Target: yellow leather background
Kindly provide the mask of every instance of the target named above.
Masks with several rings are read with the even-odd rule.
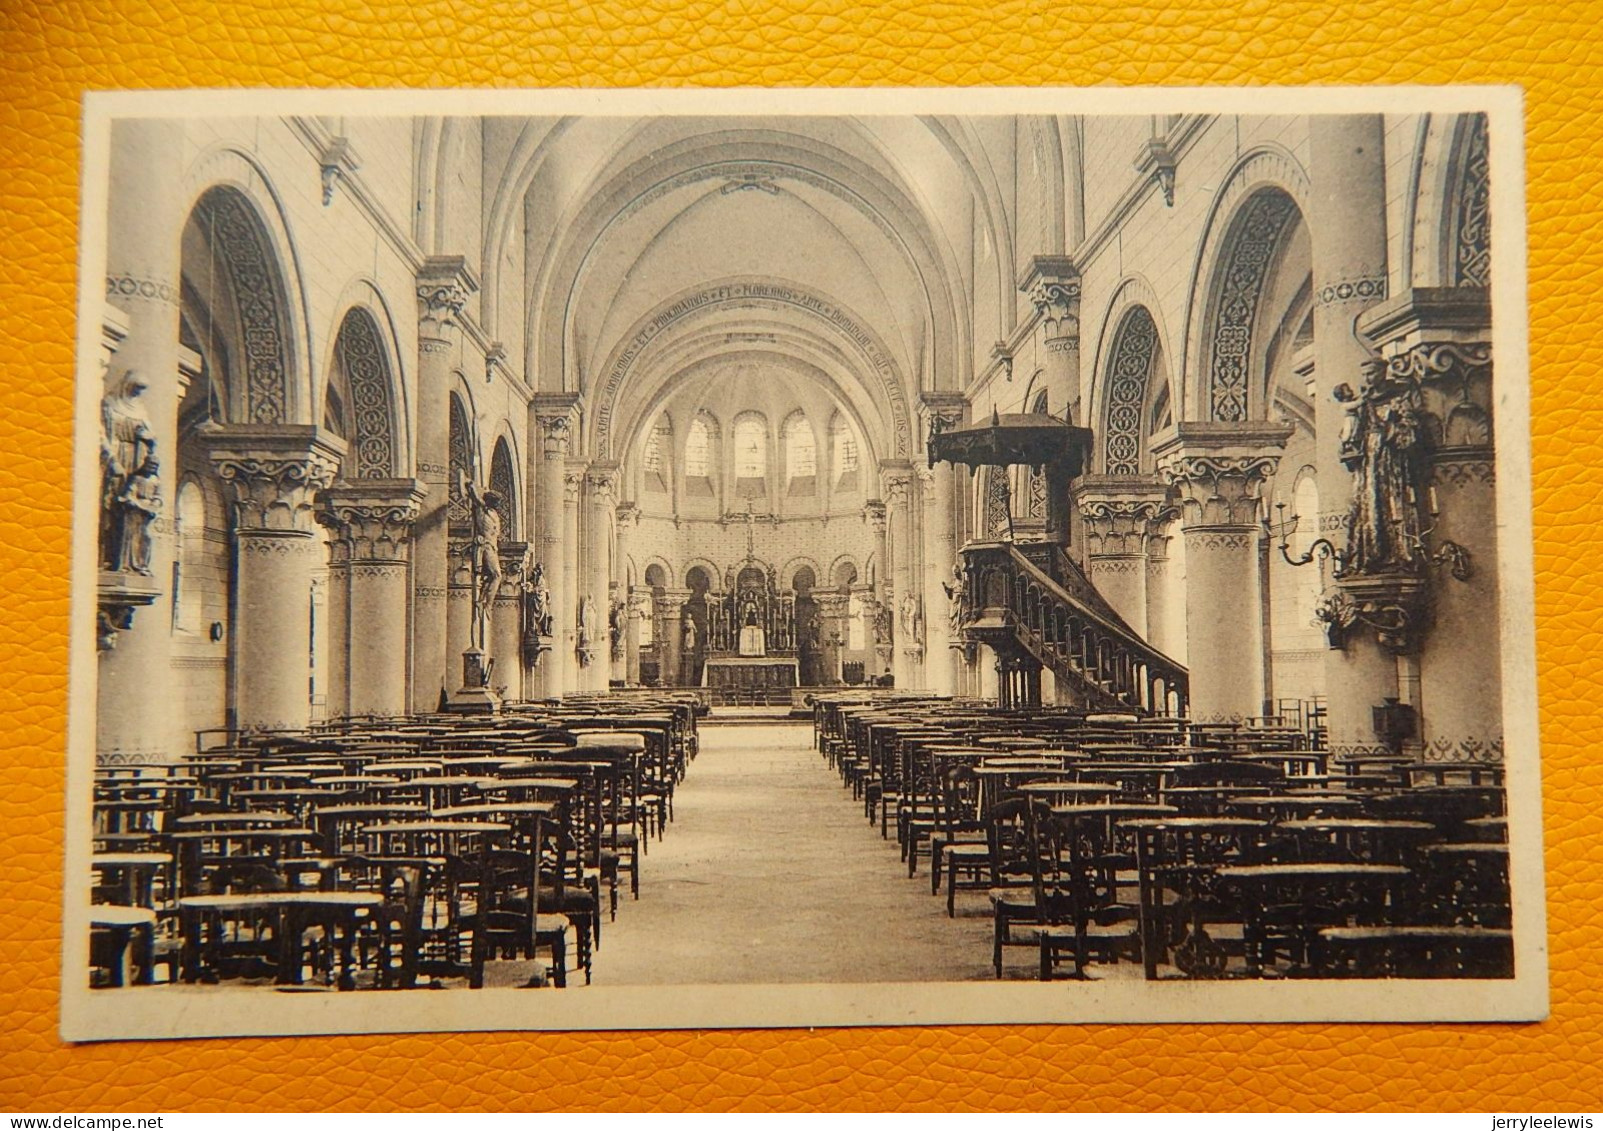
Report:
[[[0,716],[6,723],[0,770],[0,1109],[48,1111],[256,1108],[546,1107],[816,1109],[851,1107],[1022,1108],[1603,1109],[1603,760],[1597,749],[1603,621],[1595,572],[1603,516],[1603,294],[1599,167],[1603,157],[1603,5],[1583,0],[1392,0],[1359,2],[1153,0],[1146,6],[1040,0],[986,4],[789,0],[664,3],[258,0],[247,3],[0,0],[0,252]],[[82,89],[207,86],[1170,84],[1515,82],[1526,86],[1538,600],[1553,1010],[1548,1023],[1524,1026],[1103,1027],[324,1038],[64,1046],[56,1038],[67,649],[69,469],[79,164],[79,97]],[[867,909],[841,932],[869,929]]]

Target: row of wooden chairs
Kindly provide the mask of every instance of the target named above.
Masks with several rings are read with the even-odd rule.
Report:
[[[165,967],[169,981],[272,974],[279,981],[299,982],[308,970],[329,985],[408,986],[450,975],[482,986],[486,961],[550,957],[550,980],[565,984],[569,936],[587,982],[605,920],[616,917],[621,883],[638,899],[643,857],[673,822],[673,792],[696,753],[697,704],[680,696],[628,702],[523,705],[497,720],[443,716],[346,720],[298,734],[211,735],[194,754],[175,764],[103,772],[96,781],[93,983],[149,982]]]
[[[821,698],[814,706],[817,745],[886,839],[895,834],[910,877],[928,860],[932,893],[945,888],[948,915],[956,915],[960,892],[984,892],[992,907],[994,968],[1001,977],[1005,947],[1023,944],[1036,948],[1043,979],[1068,966],[1081,977],[1091,961],[1139,963],[1146,978],[1298,975],[1507,977],[1513,967],[1501,777],[1493,767],[1422,767],[1399,759],[1365,765],[1335,764],[1283,732],[1226,746],[1224,729],[1203,734],[1183,721],[1047,713],[1032,718],[1000,713],[979,704],[914,696],[852,694]]]

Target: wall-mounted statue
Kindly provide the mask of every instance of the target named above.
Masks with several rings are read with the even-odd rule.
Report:
[[[924,626],[922,605],[915,594],[909,593],[903,597],[901,605],[901,622],[900,627],[906,643],[909,645],[922,644],[924,636]]]
[[[155,437],[141,399],[148,386],[136,371],[127,372],[101,402],[101,451],[102,477],[100,547],[101,568],[108,571],[149,574],[152,551],[151,526],[162,510]]]
[[[1422,500],[1424,432],[1419,391],[1413,382],[1391,378],[1383,361],[1375,360],[1363,364],[1364,382],[1359,393],[1342,383],[1332,393],[1346,407],[1347,416],[1340,441],[1342,462],[1353,474],[1349,543],[1342,570],[1346,575],[1418,574],[1426,567]]]
[[[949,628],[954,646],[963,620],[963,604],[965,584],[964,562],[959,558],[954,562],[951,582],[941,583],[948,601]]]
[[[593,597],[586,595],[581,601],[577,612],[576,635],[576,654],[582,666],[589,666],[594,657],[594,647],[597,624],[595,603]]]
[[[621,662],[625,657],[626,605],[624,601],[614,598],[610,603],[609,614],[609,629],[612,660]]]
[[[498,492],[489,489],[481,495],[472,481],[463,472],[460,476],[461,493],[467,503],[472,530],[468,553],[473,579],[472,646],[481,651],[487,648],[490,614],[501,577],[499,553],[502,527],[500,509],[503,504]]]

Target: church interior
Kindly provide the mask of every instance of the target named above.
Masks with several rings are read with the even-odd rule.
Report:
[[[121,993],[613,984],[1511,976],[1492,399],[1488,126],[1481,114],[119,119],[112,127],[100,352],[84,366],[100,405],[91,984]]]

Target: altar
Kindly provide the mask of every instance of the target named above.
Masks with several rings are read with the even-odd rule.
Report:
[[[707,658],[703,669],[702,686],[714,689],[760,690],[793,688],[799,685],[799,663],[794,657],[762,656],[720,656]]]

